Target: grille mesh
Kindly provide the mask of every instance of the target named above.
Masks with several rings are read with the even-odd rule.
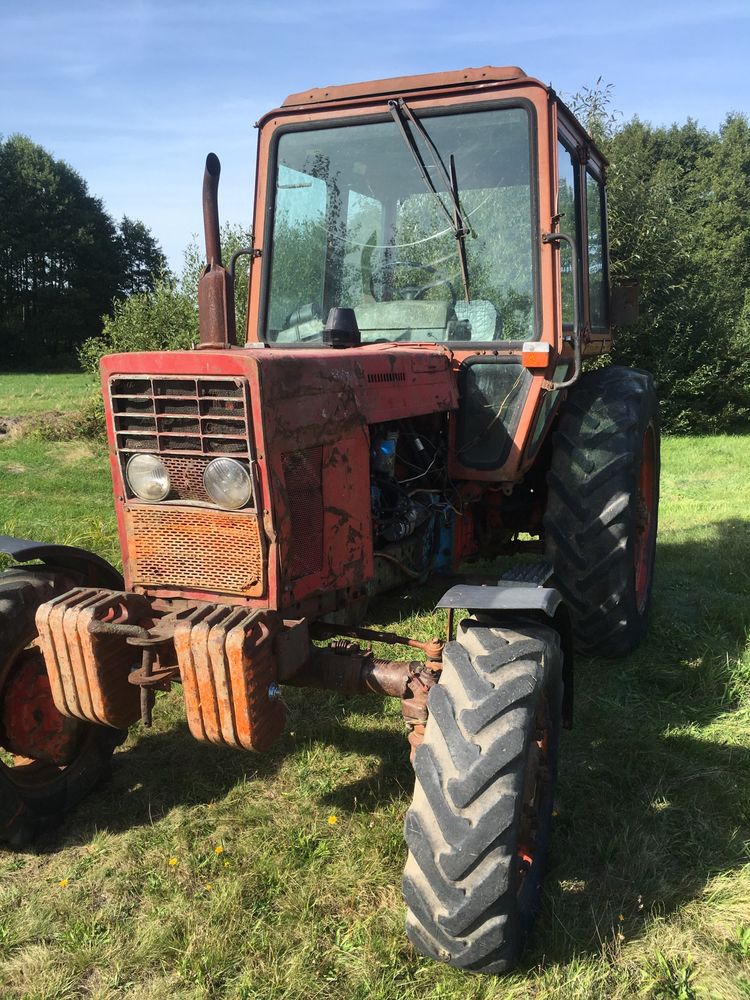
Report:
[[[257,517],[253,515],[175,507],[135,506],[125,511],[132,583],[139,586],[159,588],[181,588],[254,597],[263,595],[265,585],[262,551]]]
[[[323,558],[323,506],[322,483],[322,446],[283,454],[283,464],[291,526],[290,578],[295,579],[321,571]]]
[[[205,490],[203,483],[203,472],[210,459],[192,458],[173,456],[161,456],[168,473],[171,485],[170,499],[174,498],[213,503]]]
[[[181,378],[158,376],[114,377],[109,384],[118,450],[127,458],[130,452],[157,451],[162,455],[166,453],[226,455],[249,458],[249,432],[246,401],[246,384],[242,378]]]

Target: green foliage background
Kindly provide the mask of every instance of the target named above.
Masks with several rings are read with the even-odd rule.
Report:
[[[183,267],[179,275],[164,274],[155,280],[153,289],[134,294],[123,300],[115,301],[112,316],[104,316],[102,334],[84,342],[79,354],[82,368],[97,376],[99,360],[104,354],[125,352],[188,349],[198,341],[197,285],[205,261],[195,237],[184,253]],[[238,261],[235,274],[235,298],[238,338],[243,343],[246,323],[248,258],[242,256]],[[232,254],[242,247],[249,247],[251,238],[248,230],[226,223],[221,230],[223,259],[228,262]]]
[[[655,127],[636,118],[622,124],[611,108],[611,90],[598,84],[574,97],[571,105],[610,160],[608,175],[609,229],[612,277],[637,276],[641,284],[640,321],[634,328],[619,331],[611,361],[646,368],[654,373],[659,389],[664,427],[675,432],[746,429],[750,410],[750,128],[744,114],[729,113],[718,132],[709,131],[690,118],[683,126]]]
[[[0,368],[37,367],[57,356],[71,355],[80,343],[100,329],[102,314],[110,314],[112,303],[135,293],[148,293],[154,286],[155,276],[166,271],[166,259],[146,225],[126,217],[116,224],[77,172],[23,135],[14,135],[0,142]]]

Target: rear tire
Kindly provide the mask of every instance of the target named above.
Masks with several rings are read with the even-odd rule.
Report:
[[[659,423],[657,398],[651,374],[639,370],[613,366],[584,374],[562,407],[553,439],[553,454],[548,475],[548,502],[544,518],[546,553],[554,568],[554,584],[562,594],[570,612],[575,648],[586,655],[623,656],[637,647],[646,631],[653,579],[659,499]]]
[[[33,643],[38,634],[35,622],[36,611],[41,604],[79,584],[68,575],[45,570],[11,569],[0,574],[0,840],[14,847],[24,847],[46,828],[59,825],[65,814],[87,794],[107,772],[114,749],[127,736],[123,731],[70,719],[57,711],[53,704],[43,657]]]
[[[550,628],[520,621],[510,626],[486,626],[472,619],[460,623],[456,641],[445,645],[441,682],[431,690],[428,700],[429,715],[423,744],[415,751],[415,797],[405,820],[405,836],[409,851],[403,879],[407,934],[417,950],[434,959],[470,971],[495,974],[507,971],[516,963],[536,916],[548,851],[562,701],[562,658],[559,635]]]

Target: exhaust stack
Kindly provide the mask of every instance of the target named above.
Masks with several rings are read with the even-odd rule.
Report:
[[[199,332],[200,341],[197,349],[223,349],[236,343],[234,295],[234,282],[232,276],[222,265],[218,204],[218,185],[221,167],[218,157],[213,153],[209,153],[206,160],[203,183],[203,213],[207,263],[201,275],[198,286]]]

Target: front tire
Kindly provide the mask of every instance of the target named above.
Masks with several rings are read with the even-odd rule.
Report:
[[[13,847],[27,846],[43,829],[58,825],[64,817],[108,772],[111,755],[126,734],[119,730],[87,723],[64,716],[55,708],[42,654],[34,644],[38,634],[35,622],[36,611],[41,604],[79,584],[64,574],[34,569],[11,569],[0,574],[0,839]]]
[[[584,374],[563,405],[553,439],[553,455],[547,479],[548,499],[544,519],[546,554],[554,569],[554,584],[563,596],[570,612],[575,648],[586,655],[623,656],[637,647],[646,631],[653,579],[659,499],[660,443],[657,395],[649,372],[613,366]]]
[[[559,635],[549,627],[519,621],[511,626],[489,626],[468,619],[460,624],[456,641],[445,645],[441,682],[430,691],[425,739],[415,754],[415,794],[404,824],[408,853],[402,886],[408,909],[406,922],[407,934],[417,950],[430,957],[469,971],[498,974],[516,964],[537,913],[548,851],[562,702],[562,657]]]

